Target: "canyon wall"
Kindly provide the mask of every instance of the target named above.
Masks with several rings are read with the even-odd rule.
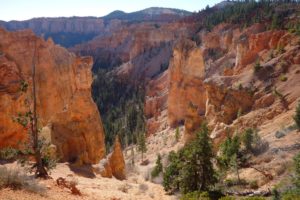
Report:
[[[270,120],[280,113],[294,105],[299,95],[299,84],[284,86],[288,83],[279,79],[285,75],[291,83],[298,80],[299,76],[290,74],[299,64],[299,54],[297,50],[299,46],[299,37],[280,30],[271,30],[267,31],[265,26],[261,24],[255,24],[243,30],[234,25],[220,24],[210,32],[200,31],[196,36],[201,43],[197,45],[194,41],[187,39],[179,39],[174,47],[168,70],[163,74],[168,74],[167,78],[161,79],[163,75],[150,81],[146,91],[145,110],[149,135],[159,131],[164,120],[159,117],[163,112],[169,126],[174,127],[184,124],[187,141],[205,119],[209,126],[217,132],[219,128],[228,126],[236,122],[237,118],[259,112],[269,106],[268,117],[260,120],[249,120],[247,124],[240,124],[238,128],[255,127],[261,125],[265,120]],[[278,88],[286,99],[285,104],[279,103],[274,94],[274,88]],[[257,73],[254,68],[257,62],[261,64]]]
[[[24,114],[32,105],[32,65],[34,60],[36,68],[36,75],[37,109],[40,129],[45,126],[50,130],[48,136],[53,144],[56,146],[57,152],[62,161],[70,161],[82,163],[82,164],[95,163],[105,156],[104,133],[99,113],[96,106],[91,97],[91,88],[92,79],[91,68],[93,63],[91,57],[77,57],[63,48],[54,44],[51,40],[46,41],[37,37],[30,31],[7,32],[6,30],[0,28],[0,135],[0,148],[11,146],[17,147],[28,138],[27,130],[12,120],[20,113]],[[21,82],[28,82],[29,87],[26,93],[20,91]]]
[[[70,33],[101,33],[104,28],[104,20],[100,18],[92,17],[73,17],[71,18],[37,18],[29,20],[24,21],[20,21],[0,22],[1,25],[9,30],[13,30],[30,29],[35,33],[39,35],[43,33],[59,33],[63,32]]]

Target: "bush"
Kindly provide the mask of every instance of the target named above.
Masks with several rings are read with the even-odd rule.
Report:
[[[236,186],[241,185],[239,186],[244,186],[248,185],[247,181],[243,179],[237,180],[239,179],[226,179],[224,182],[224,184],[228,187]]]
[[[297,107],[296,108],[296,112],[294,117],[293,118],[296,124],[299,131],[300,131],[300,102],[299,100]]]
[[[181,200],[210,200],[209,193],[207,192],[202,192],[194,191],[196,192],[191,192],[184,195],[179,199]]]
[[[282,45],[278,45],[277,50],[278,55],[279,54],[283,54],[285,51],[284,47]]]
[[[299,191],[300,191],[300,153],[294,157],[294,164],[295,172],[295,176],[294,181],[293,179],[294,184]]]
[[[4,148],[0,150],[0,160],[13,160],[17,159],[17,157],[19,153],[19,151],[13,148],[9,147],[8,148]]]
[[[243,199],[241,200],[266,200],[266,198],[262,197],[247,197]]]
[[[184,195],[179,199],[182,200],[207,200],[216,199],[229,200],[233,200],[235,199],[229,198],[224,197],[222,193],[219,191],[211,191],[207,192],[193,191],[195,192],[190,192]]]
[[[256,61],[255,65],[254,63],[254,73],[257,73],[261,70],[262,66],[261,66],[259,61]]]
[[[27,191],[40,194],[44,194],[46,190],[46,188],[38,184],[38,182],[33,178],[20,171],[20,169],[8,169],[5,167],[0,167],[0,188],[10,188],[15,190],[19,190],[23,189]]]
[[[252,180],[254,181],[250,181],[249,184],[250,188],[253,189],[258,189],[258,184],[257,180]]]
[[[176,130],[175,134],[175,138],[176,142],[178,142],[180,138],[180,134],[179,127],[177,127]]]
[[[287,77],[283,75],[281,75],[280,78],[281,81],[283,82],[287,81]]]
[[[254,155],[258,155],[266,151],[269,147],[269,145],[267,141],[262,140],[260,136],[258,135],[257,131],[254,130],[250,128],[247,128],[242,137],[242,143],[244,144],[245,148],[249,153],[253,153]]]
[[[236,200],[236,198],[231,196],[225,196],[223,197],[222,197],[218,200]]]
[[[287,194],[283,194],[281,200],[300,200],[300,195],[296,193],[285,193]]]

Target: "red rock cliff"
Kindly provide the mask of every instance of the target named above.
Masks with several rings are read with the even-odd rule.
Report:
[[[0,29],[0,127],[0,147],[12,146],[16,147],[20,141],[23,142],[27,135],[26,130],[12,120],[14,116],[27,110],[29,107],[24,105],[24,100],[30,99],[32,82],[31,77],[31,69],[35,46],[36,48],[36,73],[37,95],[37,108],[40,126],[48,126],[51,130],[51,141],[57,148],[57,152],[63,161],[76,161],[82,163],[97,163],[105,154],[104,133],[99,113],[96,106],[91,97],[90,87],[92,82],[92,75],[91,73],[92,61],[91,57],[77,57],[69,52],[65,49],[53,44],[50,40],[46,42],[42,39],[37,37],[30,31],[10,32]],[[25,80],[29,85],[29,91],[25,94],[19,91],[21,81]]]

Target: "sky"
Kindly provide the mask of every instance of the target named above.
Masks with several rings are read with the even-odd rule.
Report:
[[[192,12],[200,10],[208,5],[212,6],[221,1],[222,0],[0,0],[0,20],[8,21],[13,20],[25,20],[37,17],[56,17],[85,16],[93,16],[100,17],[106,15],[115,10],[121,10],[126,12],[130,12],[144,9],[150,7],[160,7],[177,8],[187,10]]]

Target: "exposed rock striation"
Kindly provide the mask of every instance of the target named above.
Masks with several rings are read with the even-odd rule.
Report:
[[[32,78],[31,80],[33,57],[35,61],[36,71],[37,110],[40,126],[48,126],[51,130],[51,142],[57,147],[57,152],[63,161],[75,161],[81,164],[97,163],[105,154],[104,133],[99,113],[91,97],[90,87],[92,82],[92,75],[91,73],[92,61],[91,57],[77,57],[63,48],[53,44],[51,40],[46,41],[37,37],[30,31],[8,32],[0,28],[0,127],[0,147],[4,147],[11,146],[16,147],[27,138],[27,130],[24,130],[22,126],[13,121],[13,117],[21,113],[28,111],[28,107],[24,102],[31,104],[32,94],[31,95]],[[29,90],[25,93],[20,92],[20,85],[21,81],[26,81],[29,85]]]

